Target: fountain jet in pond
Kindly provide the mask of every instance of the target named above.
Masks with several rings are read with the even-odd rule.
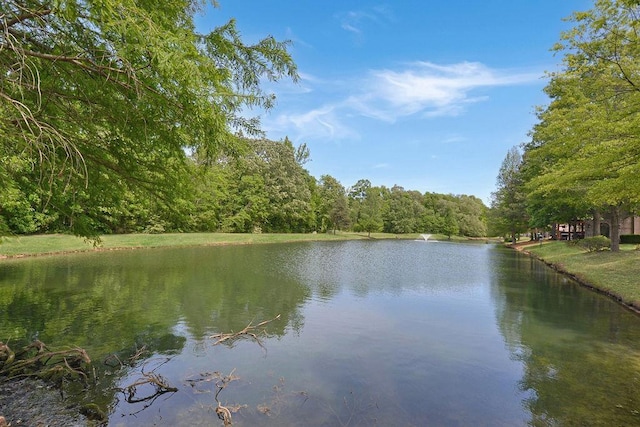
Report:
[[[423,241],[428,241],[431,236],[431,234],[423,234],[419,235],[425,240]]]

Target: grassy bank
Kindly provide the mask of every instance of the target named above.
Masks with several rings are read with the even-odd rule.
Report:
[[[224,233],[186,233],[164,234],[138,234],[106,235],[101,237],[98,243],[74,236],[57,234],[13,237],[4,237],[0,243],[0,257],[13,257],[43,255],[102,250],[111,250],[137,248],[196,246],[243,244],[255,244],[306,241],[322,241],[368,239],[367,234],[338,232],[334,234],[246,234]],[[420,237],[416,234],[398,235],[382,233],[372,233],[370,239],[416,239]]]
[[[608,251],[588,253],[576,246],[569,245],[565,242],[546,242],[542,245],[536,244],[526,246],[524,249],[540,259],[562,271],[570,274],[584,284],[595,288],[614,297],[624,304],[636,310],[640,310],[640,251],[634,249],[636,245],[621,245],[620,253],[613,253]]]
[[[198,246],[250,244],[281,243],[303,241],[328,241],[374,239],[404,239],[411,240],[422,239],[421,234],[407,234],[373,233],[369,236],[365,233],[339,232],[335,234],[331,233],[314,234],[310,233],[304,234],[281,233],[277,234],[200,233],[137,234],[107,235],[101,236],[99,242],[94,242],[79,237],[59,234],[10,237],[3,237],[0,241],[0,258],[46,255],[93,251],[163,247]],[[429,236],[431,240],[448,240],[447,236],[434,234]],[[468,241],[469,239],[462,237],[452,237],[451,241]]]

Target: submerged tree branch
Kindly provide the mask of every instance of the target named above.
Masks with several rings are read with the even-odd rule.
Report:
[[[65,350],[51,351],[39,339],[35,341],[14,353],[7,344],[0,342],[0,377],[7,379],[12,379],[26,377],[35,377],[60,383],[64,379],[80,378],[86,382],[89,378],[87,374],[92,372],[90,368],[91,361],[86,351],[80,348],[74,348]]]
[[[276,320],[280,319],[280,313],[275,318],[261,322],[256,325],[252,325],[253,322],[250,322],[246,327],[241,330],[237,332],[225,333],[220,333],[210,336],[210,338],[215,339],[214,345],[220,344],[228,341],[232,342],[236,340],[245,336],[252,338],[264,349],[264,347],[259,337],[258,338],[257,332],[265,333],[264,329],[258,331],[258,329],[262,328],[268,324]]]

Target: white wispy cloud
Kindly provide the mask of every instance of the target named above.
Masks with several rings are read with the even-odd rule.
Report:
[[[353,34],[359,35],[363,32],[362,28],[363,21],[371,21],[375,20],[375,16],[373,14],[362,11],[349,11],[347,12],[338,14],[337,17],[339,19],[341,28],[348,32],[355,33]]]
[[[356,131],[345,125],[337,112],[335,107],[330,105],[321,107],[302,113],[284,113],[279,115],[275,118],[266,122],[264,127],[267,132],[287,133],[297,140],[303,140],[307,138],[334,140],[349,139],[359,139],[359,135]]]
[[[455,143],[459,142],[463,142],[467,140],[467,138],[463,136],[455,134],[453,134],[444,138],[440,143],[447,144]]]
[[[364,115],[388,121],[394,121],[399,117],[412,115],[420,113],[428,117],[462,114],[468,104],[485,101],[488,96],[474,96],[472,92],[476,89],[525,84],[540,80],[540,73],[511,72],[492,69],[480,63],[468,62],[446,65],[439,65],[428,62],[415,62],[400,70],[373,70],[363,84],[363,92],[350,96],[348,104]]]
[[[300,37],[295,33],[291,27],[286,27],[285,31],[286,37],[286,39],[290,41],[292,44],[294,49],[299,47],[310,48],[313,46],[311,43],[309,43]]]
[[[346,77],[342,80],[322,78],[301,72],[301,81],[296,89],[288,87],[280,89],[288,100],[278,104],[283,106],[279,114],[264,121],[264,128],[299,139],[307,138],[333,140],[348,139],[359,139],[359,132],[355,129],[354,116],[366,117],[392,124],[402,117],[434,118],[444,116],[458,116],[464,114],[471,104],[489,101],[491,88],[522,85],[540,81],[541,72],[527,72],[493,69],[477,62],[463,62],[455,64],[440,65],[429,62],[415,62],[398,69],[371,70],[361,77]],[[440,142],[447,143],[459,141],[461,137],[455,136]]]
[[[355,10],[339,13],[335,15],[342,29],[356,36],[357,40],[361,40],[367,26],[372,23],[375,24],[380,25],[393,20],[393,14],[390,8],[383,5],[378,5],[365,10]]]

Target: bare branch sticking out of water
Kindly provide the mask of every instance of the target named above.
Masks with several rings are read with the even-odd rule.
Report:
[[[215,339],[214,345],[220,344],[226,342],[232,342],[243,337],[249,337],[254,339],[259,344],[261,348],[266,349],[258,336],[258,333],[266,333],[264,327],[268,324],[281,318],[279,313],[275,318],[261,322],[255,325],[253,325],[251,321],[242,331],[227,333],[220,333],[210,336],[210,338]]]
[[[125,395],[125,400],[129,403],[136,403],[147,402],[139,412],[149,407],[158,397],[167,393],[174,393],[178,391],[178,388],[171,386],[165,378],[154,371],[156,369],[171,360],[168,358],[161,363],[149,372],[145,372],[144,365],[141,370],[140,377],[131,384],[119,390]],[[151,393],[147,392],[146,395],[140,396],[139,386],[149,385],[153,387],[153,392]]]
[[[223,422],[224,426],[232,426],[232,414],[237,413],[239,410],[247,407],[247,405],[233,404],[234,405],[224,404],[223,406],[219,399],[219,394],[229,383],[240,379],[238,376],[234,375],[235,369],[227,375],[217,371],[213,372],[206,372],[199,374],[197,378],[187,379],[186,382],[194,389],[195,393],[207,393],[210,391],[197,388],[200,383],[210,383],[215,381],[215,386],[216,390],[214,398],[216,402],[216,407],[215,412],[219,419]]]
[[[222,405],[218,398],[221,391],[231,382],[240,378],[234,375],[235,369],[228,375],[222,375],[218,373],[218,380],[216,383],[217,391],[215,395],[215,401],[217,402],[216,413],[219,419],[222,420],[225,427],[232,425],[232,410],[227,407]]]
[[[170,392],[177,392],[178,389],[169,385],[165,378],[160,375],[153,373],[142,373],[143,376],[130,385],[123,389],[128,403],[137,403],[154,399],[159,395]],[[153,385],[155,389],[155,393],[144,397],[136,397],[137,387],[145,384],[149,384]]]

